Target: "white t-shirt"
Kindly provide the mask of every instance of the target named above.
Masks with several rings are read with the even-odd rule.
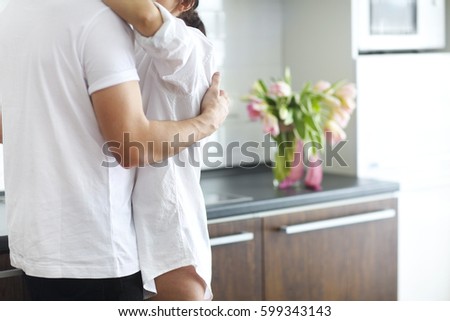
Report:
[[[129,27],[99,0],[13,0],[0,15],[0,93],[2,97],[3,114],[6,209],[12,265],[32,276],[54,278],[105,278],[126,276],[139,271],[135,232],[131,212],[131,193],[135,174],[118,166],[108,168],[101,163],[112,161],[102,150],[105,142],[99,129],[90,99],[90,93],[124,82],[139,80],[135,66],[133,35]]]
[[[210,282],[211,278],[211,253],[207,225],[206,211],[200,181],[201,148],[197,145],[192,147],[169,159],[162,166],[156,165],[138,169],[135,188],[133,195],[133,207],[141,267],[145,290],[156,293],[154,278],[164,273],[177,268],[190,265],[194,266],[207,285],[206,299],[211,298]],[[212,45],[200,31],[186,27],[183,21],[174,17],[166,10],[160,6],[164,21],[163,25],[153,38],[145,38],[136,33],[137,45],[137,63],[145,111],[148,119],[177,120],[191,118],[199,114],[202,97],[209,86],[214,69]]]

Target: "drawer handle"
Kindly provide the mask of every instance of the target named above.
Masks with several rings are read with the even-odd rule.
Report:
[[[238,234],[225,236],[221,237],[213,238],[209,241],[212,247],[221,245],[225,245],[238,243],[250,241],[254,239],[254,233],[250,232],[243,232]]]
[[[396,216],[396,211],[392,209],[385,210],[355,215],[339,218],[320,221],[289,226],[282,226],[280,229],[287,234],[294,234],[337,227],[345,226],[349,225],[369,222],[387,219],[392,218]]]
[[[21,276],[23,274],[22,270],[18,269],[12,269],[10,270],[0,271],[0,279],[13,277],[17,276]]]

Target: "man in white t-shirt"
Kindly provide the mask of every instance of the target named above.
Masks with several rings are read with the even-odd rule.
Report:
[[[193,135],[197,141],[213,133],[224,120],[228,111],[228,101],[226,95],[218,89],[219,79],[217,74],[202,103],[202,115],[183,121],[149,121],[144,115],[135,65],[132,33],[127,25],[99,0],[13,0],[0,14],[0,89],[4,152],[6,206],[11,264],[23,270],[33,299],[50,300],[142,300],[142,288],[130,202],[134,174],[133,167],[170,156],[180,151],[175,145],[167,151],[163,142],[188,142]],[[151,17],[156,31],[162,23],[161,16]],[[112,154],[122,166],[110,166]]]

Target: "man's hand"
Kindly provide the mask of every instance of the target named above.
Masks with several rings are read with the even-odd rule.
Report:
[[[229,112],[229,99],[227,95],[224,91],[220,89],[220,73],[216,72],[212,78],[212,82],[210,87],[205,94],[202,101],[201,106],[201,116],[207,117],[205,122],[213,127],[214,131],[218,129],[225,120]]]

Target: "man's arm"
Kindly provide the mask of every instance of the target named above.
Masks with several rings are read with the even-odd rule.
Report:
[[[163,20],[159,10],[155,5],[152,0],[102,0],[107,5],[119,16],[130,24],[141,34],[146,37],[151,37],[157,32],[163,23]]]
[[[143,111],[140,89],[137,81],[128,82],[101,90],[92,94],[92,101],[100,129],[105,139],[109,144],[112,153],[123,167],[129,168],[161,161],[178,153],[185,148],[215,132],[223,122],[228,114],[229,102],[226,93],[219,89],[220,81],[220,76],[217,72],[213,77],[211,86],[204,96],[201,107],[201,114],[195,118],[179,121],[156,121],[148,120]]]

